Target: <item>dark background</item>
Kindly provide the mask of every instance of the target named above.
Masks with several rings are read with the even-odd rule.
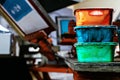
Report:
[[[48,13],[62,8],[69,6],[73,4],[79,3],[78,2],[71,0],[38,0],[40,3]]]

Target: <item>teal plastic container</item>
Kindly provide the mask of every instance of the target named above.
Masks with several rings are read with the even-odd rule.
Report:
[[[112,62],[114,57],[114,53],[115,47],[117,44],[116,42],[88,42],[84,43],[76,43],[74,44],[76,48],[76,50],[78,62]]]
[[[114,34],[116,30],[116,26],[115,25],[111,25],[107,26],[99,25],[100,26],[95,27],[97,26],[78,26],[74,27],[75,33],[76,31],[77,41],[80,42],[112,42],[113,40]]]

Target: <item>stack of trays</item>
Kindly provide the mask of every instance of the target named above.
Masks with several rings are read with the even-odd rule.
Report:
[[[76,50],[78,62],[112,62],[114,57],[114,54],[115,46],[118,44],[114,42],[113,41],[114,34],[116,30],[116,26],[115,25],[111,25],[112,17],[112,15],[113,9],[105,8],[88,8],[90,9],[84,8],[86,9],[79,9],[75,10],[74,15],[75,13],[76,21],[76,27],[74,27],[74,29],[76,33],[77,39],[77,43],[74,44],[76,48]]]

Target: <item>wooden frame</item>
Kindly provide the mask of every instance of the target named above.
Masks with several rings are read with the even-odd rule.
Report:
[[[74,16],[56,16],[56,22],[58,26],[57,33],[57,38],[58,36],[57,42],[58,44],[69,45],[73,44],[77,41],[76,40],[75,38],[76,34],[71,34],[69,31],[69,27],[68,29],[69,25],[69,23],[72,19],[73,20],[76,22],[76,20]]]
[[[50,17],[41,5],[37,0],[19,0],[21,1],[15,0],[10,1],[12,0],[4,0],[0,2],[0,13],[9,23],[19,35],[20,36],[23,38],[25,38],[25,37],[40,31],[43,31],[47,33],[48,34],[52,31],[56,30],[56,26],[57,26]]]

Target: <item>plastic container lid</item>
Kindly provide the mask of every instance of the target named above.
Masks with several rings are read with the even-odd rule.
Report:
[[[115,10],[112,8],[80,8],[75,10],[74,11],[74,15],[77,11],[86,10],[110,10],[111,12]]]
[[[79,43],[75,43],[74,46],[77,47],[75,46],[87,45],[99,45],[97,46],[102,45],[117,45],[117,42],[77,42]]]
[[[93,25],[90,25],[86,26],[78,26],[74,27],[74,30],[82,28],[112,28],[116,29],[117,27],[114,25],[104,26],[106,25],[97,25],[91,26]]]

